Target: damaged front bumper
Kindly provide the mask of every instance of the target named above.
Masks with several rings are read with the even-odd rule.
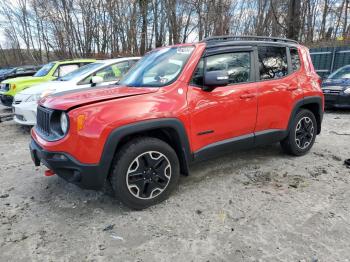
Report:
[[[50,152],[45,150],[38,145],[36,141],[32,138],[29,146],[30,150],[31,157],[36,167],[42,164],[52,171],[54,173],[71,183],[75,184],[82,188],[95,190],[99,190],[103,188],[105,184],[105,176],[99,175],[100,168],[99,165],[85,164],[81,163],[68,154],[61,152]]]

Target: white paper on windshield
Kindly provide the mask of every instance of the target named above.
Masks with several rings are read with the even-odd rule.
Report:
[[[190,54],[192,52],[193,48],[193,46],[188,46],[190,47],[178,47],[177,49],[177,53],[182,54]]]

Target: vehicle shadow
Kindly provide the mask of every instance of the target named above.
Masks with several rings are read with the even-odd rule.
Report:
[[[350,109],[346,109],[334,108],[326,108],[325,111],[326,114],[350,114]]]
[[[29,135],[31,131],[31,129],[34,127],[30,126],[26,126],[22,125],[20,127],[19,125],[19,129],[23,134],[27,134]]]

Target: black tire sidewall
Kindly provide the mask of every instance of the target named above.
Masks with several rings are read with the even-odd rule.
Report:
[[[317,122],[315,117],[313,113],[307,109],[303,109],[299,111],[294,119],[290,133],[288,138],[289,140],[290,149],[293,154],[299,156],[301,156],[307,153],[312,147],[315,141],[317,134]],[[304,117],[308,117],[312,120],[314,129],[314,134],[312,140],[310,144],[307,148],[303,149],[299,148],[297,144],[296,143],[296,133],[295,133],[297,126],[298,122]]]
[[[152,138],[140,138],[125,145],[122,150],[119,151],[117,155],[117,159],[115,163],[114,169],[111,175],[111,183],[116,197],[122,202],[130,208],[139,210],[156,204],[165,200],[176,187],[180,174],[179,161],[175,151],[166,143],[160,139]],[[140,199],[131,194],[126,183],[126,177],[129,166],[134,159],[141,154],[148,151],[157,151],[165,155],[169,160],[171,167],[171,177],[168,185],[165,190],[153,199]]]

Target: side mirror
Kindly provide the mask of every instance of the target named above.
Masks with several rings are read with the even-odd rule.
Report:
[[[229,84],[229,77],[228,73],[224,70],[217,70],[219,71],[214,71],[206,72],[204,78],[204,85],[203,90],[206,91],[210,91],[220,86],[225,86]]]
[[[99,84],[103,82],[103,78],[100,76],[94,76],[91,78],[91,82],[94,86],[95,85]]]

